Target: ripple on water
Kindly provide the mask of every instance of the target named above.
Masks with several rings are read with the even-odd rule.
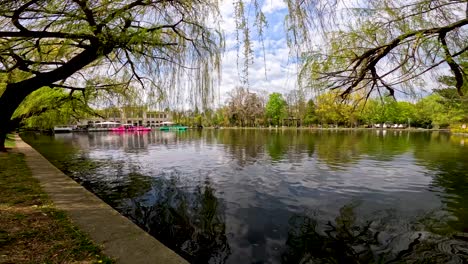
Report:
[[[324,257],[330,262],[347,263],[359,262],[367,263],[370,259],[355,259],[347,253],[353,250],[371,250],[364,255],[378,257],[381,252],[389,262],[414,262],[434,259],[441,263],[460,263],[467,260],[467,241],[450,235],[455,231],[462,232],[468,227],[467,189],[468,183],[468,148],[453,147],[449,138],[442,134],[410,133],[385,133],[381,131],[336,133],[301,131],[226,130],[222,131],[206,130],[181,133],[166,133],[154,132],[143,135],[72,134],[51,138],[36,137],[30,140],[45,156],[145,229],[194,263],[278,263],[293,259],[290,263],[301,263],[297,256]],[[348,262],[339,261],[339,257],[347,257]],[[313,245],[321,245],[318,251]]]

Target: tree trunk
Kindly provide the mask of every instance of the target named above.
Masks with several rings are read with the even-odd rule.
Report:
[[[0,151],[5,151],[5,143],[6,137],[8,132],[11,132],[14,128],[12,125],[11,118],[13,114],[17,108],[27,95],[28,95],[39,88],[31,85],[26,87],[17,87],[20,86],[16,83],[9,83],[4,92],[0,98]]]
[[[4,145],[7,133],[15,128],[11,125],[11,117],[17,108],[26,97],[34,91],[42,87],[51,85],[55,82],[65,79],[100,57],[108,54],[112,51],[113,46],[104,46],[99,49],[99,42],[97,46],[92,48],[88,48],[71,59],[64,65],[52,71],[50,71],[16,83],[12,83],[8,84],[4,92],[0,98],[0,151],[5,149],[5,145]]]
[[[6,137],[6,133],[4,133],[4,130],[0,128],[0,152],[4,152],[6,151],[5,144]]]

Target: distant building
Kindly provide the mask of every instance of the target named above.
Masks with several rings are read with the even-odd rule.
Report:
[[[122,124],[130,124],[136,126],[142,126],[155,127],[160,126],[162,122],[171,121],[171,117],[169,113],[165,112],[147,110],[147,107],[133,106],[128,106],[120,108],[113,107],[95,111],[103,117],[93,116],[95,117],[89,117],[81,120],[80,125],[86,125],[92,127],[102,122],[109,121],[114,122],[118,122]]]

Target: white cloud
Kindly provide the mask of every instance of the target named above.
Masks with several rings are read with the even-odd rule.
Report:
[[[230,34],[235,33],[236,28],[234,16],[234,6],[232,1],[224,1],[220,4],[219,8],[222,19],[221,27],[225,32],[226,34]]]
[[[278,11],[283,10],[287,8],[287,6],[285,2],[281,0],[265,0],[262,7],[262,12],[264,12],[266,14],[270,14]]]

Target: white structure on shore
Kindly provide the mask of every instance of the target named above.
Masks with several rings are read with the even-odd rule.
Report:
[[[169,113],[165,112],[155,111],[151,111],[147,110],[143,107],[124,107],[122,108],[110,108],[102,110],[96,111],[103,117],[90,117],[82,120],[79,124],[80,126],[97,127],[103,127],[102,123],[103,124],[117,123],[124,124],[130,124],[136,126],[159,127],[161,123],[171,121],[171,117]]]

